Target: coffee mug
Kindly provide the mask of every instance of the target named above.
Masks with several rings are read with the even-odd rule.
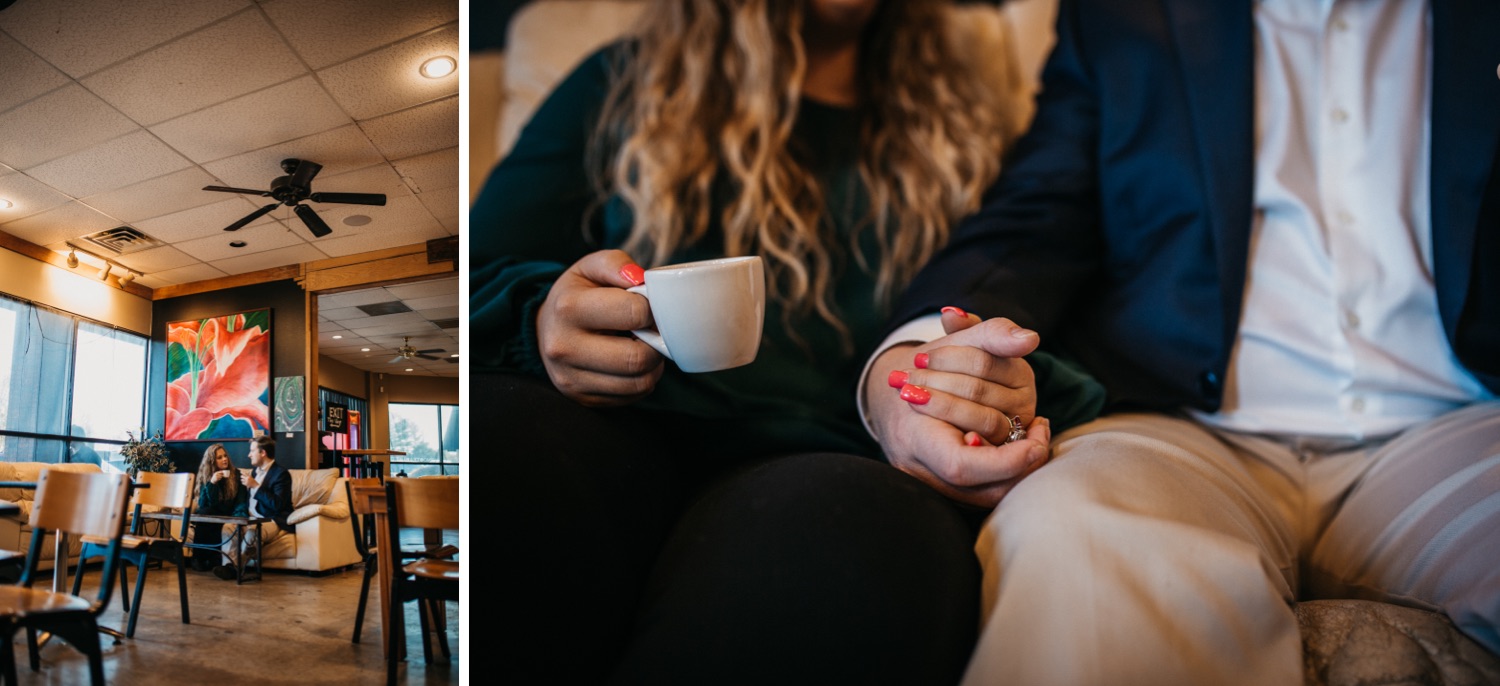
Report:
[[[645,283],[627,290],[647,298],[656,325],[654,329],[637,330],[632,333],[664,356],[674,361],[681,370],[692,373],[723,370],[748,364],[755,359],[761,340],[765,305],[764,267],[760,256],[722,258],[653,268],[644,272]]]

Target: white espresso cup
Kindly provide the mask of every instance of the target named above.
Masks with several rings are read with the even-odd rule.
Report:
[[[645,283],[627,290],[647,297],[656,327],[632,332],[640,339],[674,362],[685,372],[710,372],[742,366],[753,361],[759,349],[764,318],[765,300],[764,267],[760,256],[722,258],[653,268],[644,272]]]

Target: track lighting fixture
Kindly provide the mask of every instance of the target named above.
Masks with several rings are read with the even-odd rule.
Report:
[[[66,259],[66,263],[69,268],[76,268],[79,263],[76,253],[77,252],[71,249]]]
[[[110,274],[113,266],[110,262],[106,262],[103,268],[98,273],[97,278],[102,281],[106,281]]]
[[[132,271],[127,270],[125,274],[119,277],[119,284],[122,288],[126,286],[136,278],[136,274]]]

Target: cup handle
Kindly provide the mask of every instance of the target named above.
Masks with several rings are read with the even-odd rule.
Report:
[[[633,335],[650,346],[666,358],[672,359],[665,342],[657,329],[653,327],[649,329],[632,330]],[[649,296],[647,292],[647,285],[644,284],[627,289],[628,292],[640,295],[649,301]]]

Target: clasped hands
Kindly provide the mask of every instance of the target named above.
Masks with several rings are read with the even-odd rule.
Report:
[[[1051,428],[1047,419],[1036,415],[1036,392],[1034,372],[1023,358],[1040,344],[1037,334],[1002,318],[985,321],[955,308],[944,308],[941,321],[948,335],[925,344],[901,344],[886,350],[873,363],[864,388],[867,417],[891,464],[912,475],[953,500],[992,509],[1016,483],[1046,462],[1050,454]],[[1011,417],[1017,417],[1028,435],[1023,439],[1007,443],[1012,428]]]

